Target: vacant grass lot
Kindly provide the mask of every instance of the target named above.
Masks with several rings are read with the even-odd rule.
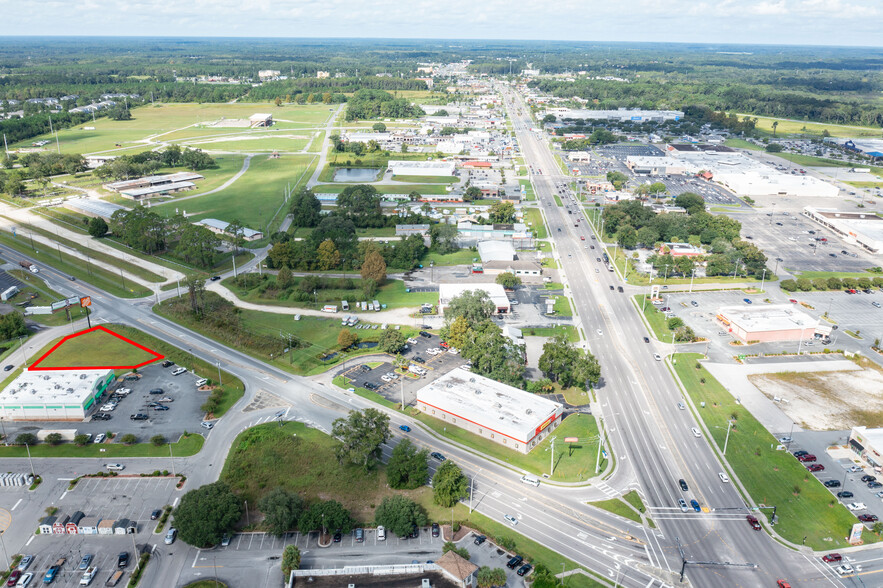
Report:
[[[555,297],[554,311],[557,316],[566,317],[572,316],[572,311],[569,299],[566,296],[560,295]]]
[[[738,148],[757,151],[763,151],[764,148],[748,141],[742,139],[736,138],[731,138],[726,140],[725,140],[724,144],[729,147]]]
[[[722,449],[727,429],[727,421],[736,415],[736,424],[732,428],[728,444],[727,459],[741,482],[756,503],[778,507],[777,514],[779,522],[776,526],[777,533],[793,543],[800,544],[806,535],[806,545],[818,550],[829,550],[847,545],[844,539],[857,518],[840,504],[826,487],[787,451],[776,451],[777,440],[703,367],[696,368],[700,354],[674,354],[675,370],[696,408],[705,401],[706,407],[697,409],[717,446]],[[867,543],[877,542],[880,538],[866,530],[862,539]],[[771,511],[760,511],[767,515]]]
[[[526,208],[524,211],[524,219],[527,224],[529,224],[531,229],[535,231],[537,239],[544,239],[548,237],[546,226],[542,214],[540,210],[536,208]]]
[[[290,294],[284,299],[263,296],[258,288],[247,290],[237,286],[235,278],[228,278],[221,283],[242,299],[251,302],[278,306],[308,308],[317,308],[316,299],[320,308],[326,304],[335,304],[339,306],[342,300],[347,300],[351,303],[364,299],[359,279],[353,280],[354,288],[350,289],[321,289],[316,291],[316,296],[305,302],[296,300],[294,294],[303,278],[294,278]],[[438,292],[406,292],[405,283],[401,280],[394,280],[388,279],[386,283],[380,287],[373,298],[390,308],[409,307],[417,307],[424,303],[438,304]],[[372,320],[371,314],[361,313],[360,316],[367,320]]]
[[[102,330],[95,330],[74,337],[66,341],[40,363],[38,367],[69,367],[110,366],[132,366],[154,359],[153,355],[113,335]],[[38,352],[37,357],[41,357],[63,338],[59,338],[51,342]]]
[[[196,198],[181,203],[173,202],[156,206],[152,209],[168,217],[173,216],[177,210],[185,210],[192,221],[208,218],[215,218],[229,222],[238,219],[247,227],[257,230],[265,230],[267,225],[284,203],[284,190],[289,183],[293,188],[302,178],[316,156],[310,155],[284,155],[277,159],[261,155],[252,159],[248,170],[240,179],[224,190],[204,197]]]
[[[30,447],[30,453],[32,457],[58,457],[79,458],[90,457],[99,458],[130,457],[169,457],[169,448],[166,443],[158,447],[148,442],[142,442],[131,445],[105,442],[100,444],[89,443],[84,446],[80,447],[72,443],[65,443],[55,446],[43,443]],[[189,434],[171,443],[174,457],[185,457],[195,455],[202,449],[205,439],[201,434]],[[0,447],[0,457],[9,458],[22,458],[27,457],[26,447],[21,446]],[[147,441],[146,435],[141,441]],[[37,470],[42,470],[38,465]]]
[[[237,140],[220,140],[198,139],[190,141],[186,144],[194,148],[198,148],[208,151],[224,151],[240,153],[267,152],[277,151],[284,152],[299,152],[304,150],[309,142],[309,138],[301,138],[301,134],[297,134],[298,139],[291,136],[263,136],[244,138]]]
[[[644,305],[644,316],[647,320],[656,339],[665,342],[670,342],[670,334],[664,314],[660,311],[651,302],[649,296],[646,297],[647,299],[645,304],[644,295],[634,295],[634,299],[640,311],[642,304]]]
[[[791,134],[808,134],[821,135],[826,130],[834,137],[855,137],[868,136],[879,137],[880,129],[865,127],[801,121],[751,115],[742,115],[757,119],[757,129],[773,134],[772,122],[777,121],[776,136]]]
[[[522,333],[526,336],[555,337],[561,335],[565,336],[568,341],[573,342],[579,341],[579,334],[576,327],[568,325],[557,325],[554,327],[532,328],[527,328]]]

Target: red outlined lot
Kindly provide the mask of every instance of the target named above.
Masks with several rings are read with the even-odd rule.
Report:
[[[88,369],[135,369],[162,359],[166,357],[154,351],[106,328],[102,326],[96,326],[94,327],[65,337],[55,345],[28,368],[29,370],[36,371]],[[131,365],[105,365],[83,366],[61,366],[41,367],[40,364],[53,354],[56,350],[67,342],[80,336],[100,330],[146,353],[152,357],[137,364]]]

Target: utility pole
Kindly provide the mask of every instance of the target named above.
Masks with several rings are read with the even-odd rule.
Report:
[[[223,385],[221,373],[220,363],[218,360],[216,363],[218,370],[219,381],[219,385]],[[290,346],[290,341],[289,343],[289,348]]]
[[[551,445],[550,468],[550,479],[554,473],[554,458],[555,454],[554,450],[556,437],[551,438]]]
[[[168,444],[169,445],[170,457],[171,465],[173,476],[174,477],[176,477],[176,475],[173,456],[172,449],[172,445],[170,441]]]
[[[477,477],[483,470],[484,469],[480,469],[478,473],[475,476],[471,478],[470,483],[470,494],[469,512],[470,514],[473,510],[473,497],[474,483],[475,477]]]

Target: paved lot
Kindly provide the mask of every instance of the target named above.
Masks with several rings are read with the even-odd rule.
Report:
[[[64,493],[55,503],[61,513],[69,515],[78,510],[84,512],[86,516],[96,516],[102,519],[114,519],[127,518],[138,522],[139,533],[151,533],[155,526],[154,522],[150,520],[150,515],[153,510],[160,509],[165,505],[176,505],[180,495],[175,489],[176,479],[168,478],[125,477],[119,476],[112,478],[85,478],[80,480],[73,490]],[[104,469],[102,464],[96,464],[96,469]],[[118,462],[126,465],[125,457]]]
[[[511,587],[518,587],[525,586],[524,578],[517,576],[516,569],[509,569],[505,564],[511,559],[512,555],[488,540],[479,546],[474,544],[475,534],[471,534],[459,542],[457,547],[466,547],[471,555],[470,561],[480,567],[487,566],[491,568],[500,568],[506,570],[507,580],[506,586]]]
[[[65,423],[65,428],[76,428],[79,433],[90,433],[95,435],[109,431],[121,434],[134,433],[142,443],[158,433],[175,440],[185,431],[197,431],[204,414],[200,409],[210,393],[198,391],[195,382],[198,377],[188,372],[175,377],[170,374],[175,367],[163,368],[158,362],[140,369],[141,380],[113,384],[113,389],[124,387],[133,390],[128,396],[122,398],[108,421],[90,419],[91,415],[99,412],[102,400],[88,413],[85,422]],[[58,428],[58,422],[30,422],[5,423],[6,433],[13,439],[20,432],[33,432],[45,428]],[[173,398],[173,402],[163,403],[170,407],[168,411],[158,411],[148,407],[148,403],[154,402],[165,397]],[[144,421],[132,421],[129,416],[136,413],[145,413],[150,417]],[[149,394],[151,389],[162,389],[164,394]]]
[[[49,567],[62,557],[66,560],[52,586],[70,587],[78,586],[83,573],[78,566],[83,555],[91,553],[94,557],[92,564],[98,567],[98,573],[92,583],[93,586],[103,586],[108,577],[117,569],[117,555],[124,550],[130,554],[130,562],[124,579],[126,583],[136,563],[132,539],[133,535],[115,535],[109,536],[87,535],[37,535],[25,551],[29,554],[35,555],[35,560],[28,570],[36,575],[29,586],[42,586],[42,579]],[[139,551],[145,547],[139,537],[137,544]],[[123,581],[118,586],[126,586]]]

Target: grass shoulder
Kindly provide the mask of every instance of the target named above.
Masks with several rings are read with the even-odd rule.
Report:
[[[105,442],[100,444],[88,443],[82,447],[71,443],[63,443],[55,446],[45,443],[41,443],[30,447],[30,453],[31,457],[60,458],[96,458],[155,457],[169,457],[169,447],[167,443],[157,446],[149,442],[136,443],[129,445],[118,442]],[[177,457],[186,457],[196,455],[203,447],[205,440],[201,434],[193,433],[186,433],[177,440],[171,443],[173,455]],[[0,447],[0,457],[7,458],[26,458],[28,454],[24,446],[11,445]]]
[[[729,420],[736,421],[730,433],[726,458],[736,475],[755,503],[777,507],[778,524],[774,528],[779,535],[795,544],[801,544],[805,535],[806,545],[819,551],[848,546],[844,538],[848,536],[851,526],[857,522],[856,517],[840,504],[827,488],[787,451],[776,451],[777,441],[698,361],[702,354],[674,354],[673,367],[718,448],[722,450]],[[865,543],[879,542],[879,537],[865,529],[862,536]],[[706,407],[698,409],[704,401]]]

